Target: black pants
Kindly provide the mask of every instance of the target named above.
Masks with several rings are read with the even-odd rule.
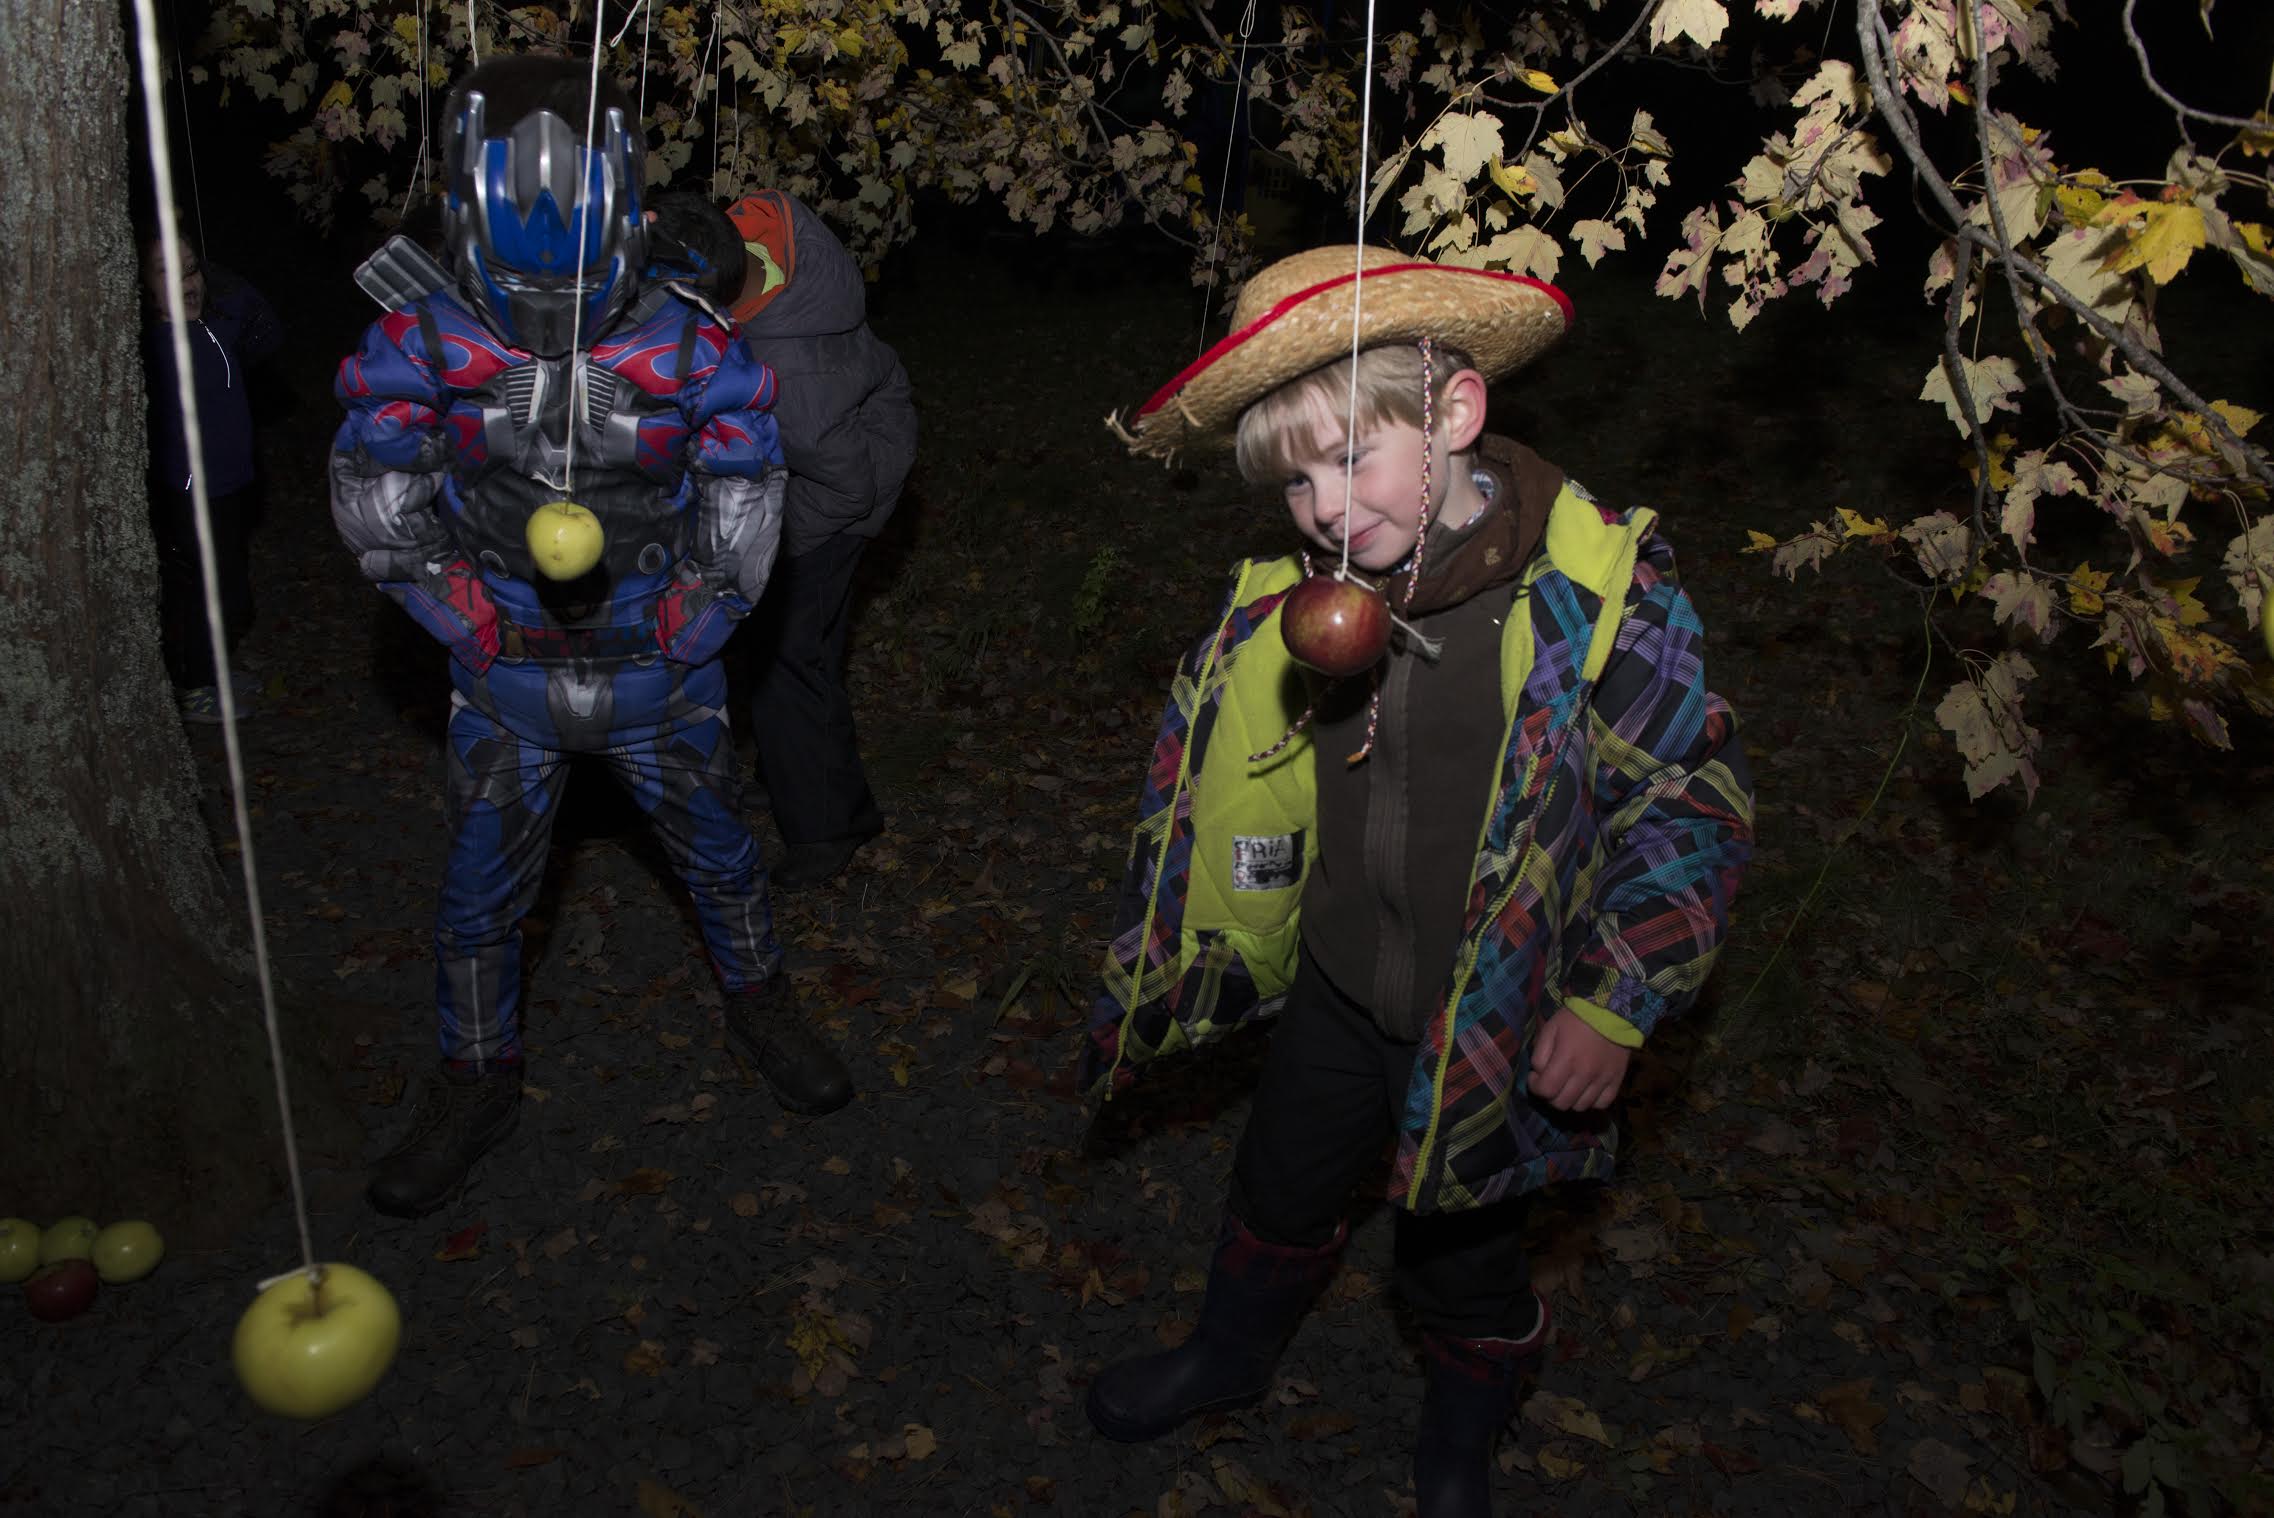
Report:
[[[215,685],[215,661],[207,624],[192,501],[187,493],[162,488],[151,491],[151,523],[158,556],[162,653],[172,685],[184,689]],[[250,536],[259,512],[259,492],[250,487],[209,499],[219,592],[228,647],[233,653],[254,620],[254,603],[250,572]]]
[[[747,636],[754,667],[750,716],[759,769],[784,844],[792,846],[864,839],[881,831],[883,821],[860,761],[844,671],[851,628],[852,578],[868,539],[839,534],[807,553],[780,557]]]
[[[1321,1245],[1334,1234],[1355,1183],[1379,1160],[1395,1131],[1418,1045],[1384,1036],[1364,1008],[1326,980],[1305,952],[1274,1033],[1263,1074],[1236,1157],[1231,1192],[1231,1210],[1250,1230],[1271,1243]],[[1476,1210],[1419,1216],[1401,1211],[1396,1216],[1395,1261],[1399,1288],[1424,1329],[1465,1337],[1519,1337],[1530,1330],[1536,1318],[1522,1233],[1525,1204],[1519,1199]]]

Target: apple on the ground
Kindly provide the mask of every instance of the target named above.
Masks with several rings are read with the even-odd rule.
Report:
[[[1382,594],[1354,581],[1327,575],[1314,575],[1295,586],[1281,605],[1282,635],[1290,654],[1298,661],[1332,678],[1358,674],[1379,662],[1387,647],[1391,623],[1388,605]]]
[[[163,1238],[154,1226],[144,1220],[117,1221],[102,1229],[91,1242],[90,1257],[102,1281],[108,1284],[130,1282],[148,1275],[164,1255]]]
[[[92,1219],[75,1215],[60,1220],[48,1227],[42,1236],[40,1246],[40,1263],[47,1264],[67,1259],[89,1257],[98,1228]]]
[[[26,1219],[10,1217],[0,1220],[0,1283],[15,1284],[26,1280],[38,1267],[42,1230]]]
[[[25,1283],[23,1289],[27,1307],[34,1316],[46,1321],[61,1321],[77,1316],[91,1304],[97,1292],[97,1274],[91,1262],[83,1257],[70,1257],[44,1266]]]
[[[397,1350],[401,1328],[400,1311],[387,1289],[365,1272],[343,1263],[326,1263],[314,1272],[296,1271],[266,1287],[241,1317],[233,1339],[233,1363],[240,1381],[257,1404],[278,1416],[314,1420],[332,1415],[366,1395],[385,1374]]]

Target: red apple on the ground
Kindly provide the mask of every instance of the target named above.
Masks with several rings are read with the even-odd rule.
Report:
[[[381,1283],[353,1266],[330,1262],[319,1267],[314,1281],[306,1271],[297,1271],[268,1285],[240,1319],[233,1341],[233,1362],[241,1383],[259,1406],[280,1416],[314,1420],[339,1412],[370,1392],[389,1368],[400,1339],[400,1310]]]
[[[164,1255],[163,1239],[153,1225],[144,1220],[116,1222],[102,1229],[92,1241],[90,1257],[102,1282],[116,1284],[138,1280],[150,1273]]]
[[[91,1304],[97,1292],[97,1274],[91,1262],[83,1257],[72,1257],[43,1267],[25,1283],[23,1289],[27,1306],[34,1316],[46,1321],[62,1321],[77,1316]]]
[[[1349,676],[1370,668],[1381,659],[1387,647],[1391,623],[1389,608],[1382,594],[1355,582],[1321,574],[1305,579],[1291,591],[1281,606],[1283,639],[1294,659],[1330,677]]]
[[[41,1234],[37,1226],[22,1218],[9,1217],[0,1220],[0,1283],[15,1284],[26,1279],[38,1268]]]
[[[48,1227],[42,1236],[40,1247],[40,1263],[48,1264],[67,1259],[89,1257],[98,1228],[92,1219],[76,1215],[59,1220]]]

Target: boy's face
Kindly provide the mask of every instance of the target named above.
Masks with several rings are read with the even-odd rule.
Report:
[[[1304,536],[1339,562],[1347,536],[1350,564],[1376,574],[1394,569],[1409,556],[1426,524],[1435,521],[1455,495],[1466,505],[1482,504],[1466,474],[1455,480],[1444,433],[1430,443],[1417,425],[1386,419],[1369,427],[1362,423],[1354,445],[1346,446],[1345,418],[1323,400],[1316,400],[1289,437],[1289,473],[1282,490],[1295,523]],[[1425,448],[1430,454],[1430,500],[1424,505],[1421,496]]]
[[[197,252],[185,242],[179,247],[183,266],[182,296],[186,320],[201,319],[205,278]],[[144,289],[162,318],[166,312],[167,298],[162,244],[152,240],[143,250],[142,277]]]

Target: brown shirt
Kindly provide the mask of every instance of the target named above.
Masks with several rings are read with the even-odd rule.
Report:
[[[1367,1006],[1384,1034],[1412,1041],[1439,1006],[1465,919],[1479,830],[1496,791],[1506,723],[1500,696],[1500,648],[1513,583],[1542,539],[1549,507],[1563,482],[1562,472],[1519,444],[1487,434],[1475,454],[1475,479],[1488,504],[1469,523],[1433,525],[1424,547],[1421,583],[1404,618],[1442,646],[1433,661],[1394,632],[1391,653],[1372,676],[1343,680],[1323,696],[1314,728],[1320,848],[1301,900],[1304,943],[1320,970],[1344,993]],[[1347,759],[1365,746],[1370,701],[1378,681],[1381,700],[1373,748],[1355,765]],[[1393,608],[1403,601],[1406,575],[1387,586]]]

